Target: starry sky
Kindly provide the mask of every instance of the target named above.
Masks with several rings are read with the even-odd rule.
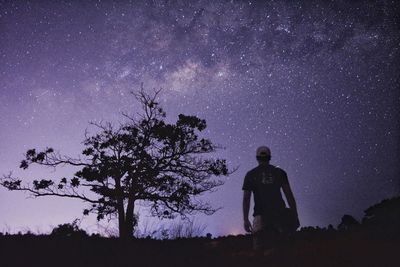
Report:
[[[168,120],[174,121],[180,112],[205,118],[208,126],[205,134],[216,143],[226,148],[213,155],[226,158],[231,166],[239,168],[218,191],[204,196],[213,206],[223,208],[212,216],[197,215],[194,219],[214,235],[243,233],[241,208],[243,179],[247,171],[256,166],[255,151],[259,145],[268,145],[272,151],[272,163],[286,170],[297,202],[301,224],[305,226],[337,225],[342,215],[348,213],[360,220],[364,209],[381,200],[399,194],[400,123],[399,54],[400,35],[399,4],[393,1],[126,1],[0,1],[0,174],[12,173],[27,180],[57,177],[74,173],[72,168],[48,169],[35,166],[25,171],[17,169],[27,149],[50,146],[66,155],[79,156],[88,121],[122,121],[121,112],[137,112],[140,108],[129,93],[139,89],[141,82],[150,93],[153,88],[163,88],[159,99],[167,113]],[[29,195],[0,188],[0,230],[22,231],[26,229],[45,232],[55,225],[81,218],[84,205],[78,201],[53,198],[32,199]],[[91,216],[83,218],[81,227],[94,232],[103,230]],[[142,208],[139,224],[159,222],[151,219]]]

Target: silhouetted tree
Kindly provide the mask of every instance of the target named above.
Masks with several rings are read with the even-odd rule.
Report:
[[[179,115],[176,123],[167,123],[165,112],[156,100],[159,90],[152,95],[145,93],[143,88],[137,93],[132,93],[142,106],[143,113],[137,116],[133,116],[123,113],[127,121],[118,127],[114,127],[111,123],[102,124],[91,123],[99,128],[99,132],[92,136],[85,135],[84,144],[85,148],[82,152],[84,159],[76,159],[61,155],[52,148],[47,148],[41,152],[31,149],[26,152],[26,158],[20,163],[20,168],[26,169],[32,164],[53,167],[61,165],[68,165],[81,167],[71,179],[63,178],[59,180],[34,180],[32,184],[23,185],[21,179],[13,177],[11,172],[0,180],[0,184],[10,190],[17,190],[28,191],[35,197],[52,196],[80,199],[91,205],[83,211],[85,215],[95,211],[98,221],[106,216],[116,214],[118,218],[120,237],[132,237],[137,219],[134,212],[136,202],[140,200],[149,203],[152,215],[162,218],[172,218],[178,215],[185,216],[197,211],[212,215],[216,211],[207,203],[194,198],[224,183],[214,177],[230,174],[224,159],[205,158],[204,155],[215,151],[219,148],[208,139],[199,137],[198,133],[206,128],[206,121],[195,116]]]
[[[372,228],[378,229],[382,231],[388,232],[399,235],[400,233],[400,196],[389,199],[386,199],[377,204],[370,207],[364,211],[365,214],[362,220],[362,224],[367,227]]]
[[[352,216],[347,214],[346,214],[342,217],[341,222],[338,226],[338,230],[349,230],[353,229],[361,224]]]

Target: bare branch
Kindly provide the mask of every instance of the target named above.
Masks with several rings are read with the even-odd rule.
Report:
[[[28,185],[21,185],[21,180],[11,176],[11,172],[9,175],[4,175],[0,180],[0,185],[12,191],[23,191],[30,192],[34,197],[53,196],[63,197],[70,198],[74,198],[82,200],[86,202],[93,203],[99,203],[99,201],[91,199],[87,197],[82,193],[80,194],[76,192],[74,188],[64,188],[62,191],[55,186],[53,186],[41,189],[35,189]]]

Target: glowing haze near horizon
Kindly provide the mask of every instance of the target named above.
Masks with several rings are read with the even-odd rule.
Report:
[[[297,201],[302,226],[338,224],[343,213],[351,214],[359,219],[368,206],[399,193],[399,5],[394,1],[303,1],[294,2],[278,1],[192,1],[0,1],[0,173],[5,174],[11,171],[17,176],[27,179],[61,177],[72,173],[77,169],[61,168],[56,170],[34,167],[22,172],[17,168],[27,149],[50,146],[65,154],[77,157],[81,153],[84,133],[89,121],[122,121],[121,111],[136,113],[138,106],[128,92],[139,89],[141,82],[150,93],[152,88],[163,88],[160,101],[167,112],[168,120],[175,120],[178,113],[192,114],[207,120],[206,136],[227,148],[214,155],[226,158],[232,167],[239,167],[218,191],[204,196],[213,206],[223,208],[212,216],[198,215],[194,217],[197,223],[208,225],[205,231],[218,235],[242,233],[241,188],[245,172],[256,166],[255,153],[257,146],[266,145],[272,149],[272,163],[286,170]],[[23,230],[48,231],[53,226],[80,218],[84,204],[75,200],[52,198],[33,199],[21,192],[10,192],[0,188],[0,229],[15,231]],[[105,230],[97,226],[94,217],[84,217],[81,226],[93,232]],[[145,216],[145,209],[141,209],[140,223],[156,226],[160,223]]]

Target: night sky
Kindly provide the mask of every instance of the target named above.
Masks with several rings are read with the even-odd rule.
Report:
[[[272,151],[272,163],[286,170],[297,202],[302,226],[317,226],[337,225],[342,215],[348,213],[360,220],[364,209],[381,200],[399,194],[400,110],[399,85],[400,9],[397,1],[266,1],[130,1],[0,1],[0,174],[12,173],[27,180],[58,177],[71,174],[78,169],[62,168],[56,170],[36,167],[23,171],[17,168],[27,149],[50,146],[64,154],[79,157],[85,129],[95,130],[88,125],[88,121],[123,121],[122,111],[133,113],[141,109],[129,92],[139,90],[141,82],[149,93],[154,88],[163,88],[160,99],[170,121],[174,121],[179,113],[198,116],[207,120],[206,136],[226,148],[213,156],[225,157],[231,166],[239,168],[217,192],[204,196],[213,206],[223,208],[212,216],[197,215],[196,222],[207,225],[206,232],[218,235],[243,233],[241,204],[243,179],[247,171],[256,166],[255,151],[259,145],[268,145]],[[21,192],[10,192],[0,187],[0,231],[49,231],[52,226],[81,218],[84,205],[80,201],[51,198],[33,199]],[[94,216],[83,217],[81,226],[89,231],[101,231],[103,226],[97,226]],[[139,224],[159,223],[147,217],[143,207]]]

